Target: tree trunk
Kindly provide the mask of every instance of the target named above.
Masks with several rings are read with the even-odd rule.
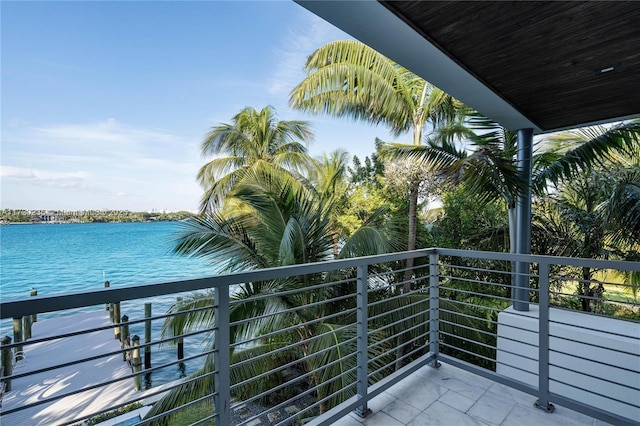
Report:
[[[408,230],[408,238],[407,249],[408,251],[415,250],[416,246],[417,211],[419,182],[412,182],[410,190],[409,207]],[[403,292],[408,293],[411,289],[411,280],[413,273],[414,259],[412,258],[407,259],[405,264],[406,270],[403,277],[404,284],[403,285]]]
[[[420,182],[412,182],[410,190],[409,207],[408,234],[408,239],[407,250],[414,250],[416,246],[417,211],[418,191]],[[406,351],[406,336],[402,334],[396,338],[397,349],[396,350],[396,363],[395,368],[397,372],[403,366],[403,362],[402,358]],[[406,269],[403,278],[403,293],[406,294],[411,291],[411,281],[413,274],[414,258],[410,258],[406,260],[405,267]]]

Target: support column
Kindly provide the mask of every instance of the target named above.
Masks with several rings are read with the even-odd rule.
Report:
[[[518,171],[523,183],[526,183],[526,187],[518,197],[516,208],[516,254],[530,254],[531,250],[531,205],[532,199],[531,192],[531,188],[533,133],[533,129],[518,129],[517,136],[517,161]],[[516,311],[529,311],[529,274],[530,264],[526,262],[516,262],[515,279],[515,287],[513,293],[513,306]]]

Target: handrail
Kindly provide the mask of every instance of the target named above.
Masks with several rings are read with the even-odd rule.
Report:
[[[31,297],[27,299],[19,298],[3,300],[1,304],[0,319],[20,317],[41,312],[50,312],[98,305],[106,303],[113,303],[136,299],[168,295],[178,293],[190,292],[204,289],[228,287],[240,283],[278,279],[290,276],[296,276],[326,272],[355,267],[365,264],[383,263],[422,257],[437,249],[422,249],[413,251],[336,260],[276,267],[257,270],[221,274],[209,277],[157,283],[130,285],[123,287],[114,287],[52,295],[40,295]]]
[[[539,408],[549,411],[558,403],[600,419],[621,424],[632,424],[629,415],[588,403],[575,396],[559,392],[560,386],[571,386],[571,381],[563,378],[563,369],[572,374],[580,374],[580,367],[563,367],[559,361],[549,362],[552,356],[573,357],[576,362],[591,363],[590,354],[579,356],[557,348],[557,344],[580,344],[580,338],[563,334],[572,321],[559,319],[570,311],[556,309],[552,305],[565,296],[551,288],[555,269],[569,266],[640,272],[640,263],[434,248],[421,250],[225,274],[186,280],[111,288],[57,295],[44,295],[0,302],[0,318],[17,318],[38,313],[53,312],[209,289],[214,289],[215,304],[192,310],[202,313],[213,309],[213,327],[140,344],[140,350],[174,339],[214,337],[208,352],[216,368],[202,377],[214,377],[214,418],[218,424],[231,424],[240,404],[231,395],[253,385],[255,380],[234,381],[232,373],[251,367],[253,361],[276,362],[273,369],[256,375],[259,380],[287,374],[299,363],[314,362],[315,357],[328,355],[332,346],[317,352],[310,351],[310,346],[344,332],[345,340],[336,343],[336,356],[313,372],[288,378],[288,383],[320,377],[325,368],[344,363],[342,373],[329,381],[315,383],[304,391],[304,395],[321,392],[331,383],[349,383],[316,400],[301,412],[310,416],[338,397],[349,396],[346,388],[355,389],[356,399],[345,398],[343,403],[320,415],[311,424],[326,425],[352,409],[365,416],[369,411],[369,400],[425,364],[436,368],[443,361],[537,396]],[[230,301],[234,285],[316,274],[331,274],[337,271],[352,271],[348,278],[313,286],[287,289],[283,293]],[[527,274],[526,278],[536,287],[530,289],[532,312],[520,312],[508,308],[511,289],[511,262],[522,262],[538,266],[538,275]],[[108,326],[96,326],[51,337],[39,337],[3,346],[10,349],[24,345],[25,351],[39,343],[127,326],[140,326],[148,321],[162,321],[186,312],[163,313],[151,318],[138,318]],[[301,304],[233,320],[231,313],[249,303],[266,304],[274,297],[296,300]],[[368,267],[406,260],[410,258],[425,258],[429,263],[413,267],[416,276],[405,282],[403,267],[370,276]],[[300,317],[285,326],[236,339],[229,332],[235,328],[251,328],[260,321],[275,323],[284,315]],[[281,336],[284,344],[234,364],[233,354],[269,341],[276,342]],[[30,375],[42,374],[56,367],[51,365],[1,378],[3,382],[29,379]],[[65,367],[107,356],[125,354],[132,349],[122,348],[60,364]],[[610,350],[622,357],[640,356],[629,348],[609,348],[608,344],[594,347],[599,350]],[[342,320],[348,321],[342,325],[310,336],[312,328]],[[607,377],[605,382],[640,394],[640,390],[613,377]],[[277,365],[277,358],[287,351],[306,351],[302,357],[287,359]],[[587,305],[605,302],[600,293],[581,297]],[[633,343],[633,337],[620,330],[607,338]],[[576,392],[591,392],[595,398],[607,398],[606,391],[578,387]],[[614,403],[635,411],[635,405],[620,397],[611,398]],[[160,370],[164,366],[155,366],[139,373],[128,374],[123,380]],[[255,390],[254,401],[271,395],[269,389]],[[316,300],[315,295],[342,288],[339,294]],[[120,378],[91,385],[91,389],[118,383]],[[566,279],[579,285],[595,282],[578,277]],[[634,367],[621,365],[626,375],[640,374]],[[466,263],[460,267],[442,261],[462,258]],[[590,327],[578,326],[572,333],[591,333]],[[0,413],[17,413],[26,408],[12,407]],[[342,311],[323,312],[333,305],[342,305]],[[273,388],[282,393],[288,386],[274,383]],[[413,285],[411,292],[402,293],[407,282]],[[183,386],[192,386],[198,380],[188,379]],[[305,312],[323,313],[305,319]],[[592,370],[585,378],[599,380]],[[613,363],[600,362],[608,368],[617,368]],[[51,399],[57,401],[65,399],[64,393]],[[82,390],[70,390],[68,395],[78,395]],[[286,341],[299,332],[298,341]],[[532,371],[524,364],[537,364]],[[535,382],[527,382],[530,375],[535,375]],[[536,336],[533,341],[526,340],[529,334]]]

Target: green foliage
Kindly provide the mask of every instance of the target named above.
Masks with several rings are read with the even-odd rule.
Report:
[[[601,126],[588,127],[560,133],[553,135],[545,140],[546,146],[536,162],[537,171],[534,176],[533,187],[538,193],[542,193],[549,183],[556,185],[563,181],[566,181],[588,169],[600,167],[604,165],[619,162],[619,155],[629,155],[637,157],[640,140],[640,120],[637,119],[621,123],[608,129]]]
[[[445,193],[442,198],[443,202],[443,214],[435,223],[432,231],[435,236],[437,246],[449,248],[494,251],[504,252],[509,247],[508,222],[506,207],[503,203],[497,201],[486,203],[481,202],[476,195],[468,192],[464,186],[458,186]]]
[[[384,165],[380,158],[384,143],[381,139],[376,138],[374,143],[375,147],[375,151],[369,156],[365,157],[363,165],[362,161],[355,155],[352,160],[352,166],[348,170],[351,178],[351,182],[357,186],[363,185],[367,186],[380,188],[382,186],[380,180],[384,175],[385,170]]]
[[[557,185],[557,190],[548,196],[544,202],[538,202],[534,211],[534,220],[532,236],[533,247],[537,253],[600,259],[614,257],[625,259],[637,259],[640,248],[634,229],[640,226],[636,210],[640,208],[640,193],[634,189],[640,188],[640,176],[637,172],[638,156],[627,167],[620,161],[603,166],[592,167]],[[568,276],[583,280],[576,287],[576,297],[579,301],[580,309],[589,312],[594,311],[602,312],[604,308],[600,299],[605,291],[603,287],[591,281],[597,272],[594,268],[582,267],[567,271]],[[631,274],[629,282],[633,291],[637,289],[636,274]],[[564,306],[569,302],[562,299],[557,301]]]
[[[285,378],[282,372],[267,373],[279,365],[294,362],[301,371],[317,371],[305,380],[310,384],[321,385],[318,398],[336,393],[339,372],[350,369],[351,357],[341,358],[342,349],[353,350],[350,333],[343,326],[354,319],[350,315],[334,315],[349,307],[342,303],[318,304],[314,302],[335,297],[341,286],[333,286],[319,290],[303,291],[327,281],[341,278],[323,274],[310,274],[305,276],[277,280],[245,283],[232,295],[231,320],[231,343],[242,342],[242,348],[232,350],[232,379],[237,385],[232,393],[239,398],[250,398],[275,387],[279,390],[260,399],[270,404],[288,396],[289,389],[281,386]],[[315,262],[334,258],[333,206],[340,198],[333,196],[332,185],[319,185],[321,190],[263,163],[257,163],[238,174],[233,189],[226,194],[224,208],[183,223],[183,231],[177,238],[175,251],[185,255],[200,256],[219,266],[220,271],[250,270],[276,266]],[[392,249],[394,238],[380,223],[383,219],[382,212],[374,212],[361,226],[340,242],[337,258],[385,253]],[[177,336],[188,330],[211,326],[213,320],[213,294],[205,291],[183,299],[171,308],[170,313],[185,312],[192,309],[196,311],[170,317],[164,327],[165,336]],[[194,380],[172,392],[153,408],[158,413],[203,395],[211,389],[213,365],[209,358],[202,369],[193,376]],[[325,402],[332,405],[351,395],[347,393]],[[332,361],[319,367],[314,363],[319,359]],[[315,183],[326,183],[332,179],[316,178]],[[273,333],[283,329],[291,330],[283,333]],[[327,316],[333,320],[316,320]],[[293,330],[291,324],[302,324]]]
[[[205,191],[201,205],[202,212],[211,212],[216,210],[224,203],[224,199],[242,177],[245,172],[256,167],[263,168],[270,168],[281,174],[286,173],[293,174],[307,168],[311,160],[307,153],[306,145],[312,140],[313,136],[308,123],[304,121],[279,121],[273,108],[268,106],[259,111],[248,106],[234,116],[231,124],[221,124],[212,128],[202,142],[201,149],[203,156],[215,156],[198,171],[198,178]]]
[[[97,425],[108,420],[138,409],[143,407],[142,403],[137,402],[125,406],[115,410],[107,412],[97,416],[92,417],[81,424],[84,425]]]
[[[171,426],[189,426],[197,423],[199,425],[204,426],[215,426],[215,420],[208,420],[203,423],[198,423],[200,421],[211,416],[213,412],[213,405],[210,400],[195,404],[177,412],[171,419]]]

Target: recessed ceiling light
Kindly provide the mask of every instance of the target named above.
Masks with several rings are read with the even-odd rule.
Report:
[[[623,64],[619,63],[618,64],[607,66],[608,67],[599,68],[594,71],[596,75],[599,75],[608,74],[612,72],[619,71],[622,69],[622,65]]]

